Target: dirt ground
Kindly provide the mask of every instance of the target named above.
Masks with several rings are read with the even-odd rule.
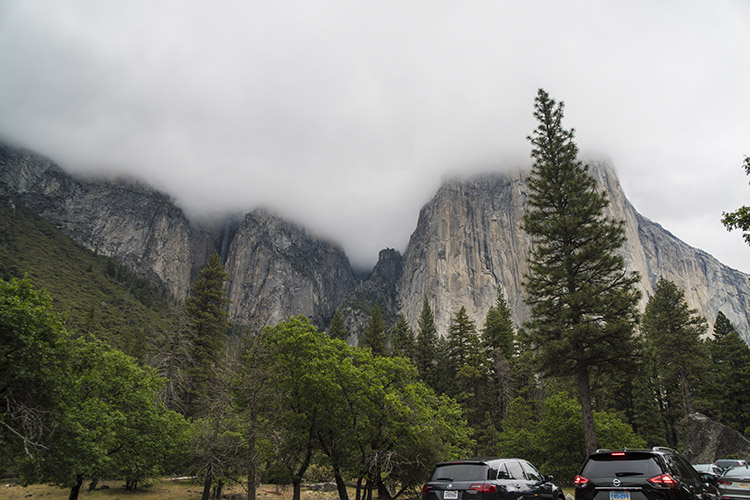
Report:
[[[202,488],[200,484],[190,481],[158,480],[151,487],[130,491],[125,490],[122,481],[106,481],[101,483],[95,491],[88,491],[86,482],[79,495],[79,500],[196,500],[201,498]],[[0,484],[0,500],[24,500],[28,499],[61,500],[68,500],[69,489],[63,489],[48,485],[32,485],[25,487],[6,482]],[[289,500],[293,497],[291,487],[268,485],[262,485],[257,491],[257,499],[262,500]],[[335,492],[321,492],[302,490],[302,500],[337,500],[339,495]],[[238,485],[225,487],[222,497],[228,499],[237,498],[246,499],[244,489]],[[354,498],[353,490],[350,498]]]

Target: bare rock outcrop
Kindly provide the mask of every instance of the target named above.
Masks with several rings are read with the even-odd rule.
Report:
[[[693,413],[687,417],[680,430],[680,441],[684,447],[682,451],[685,457],[693,463],[713,463],[716,459],[729,458],[739,458],[750,460],[750,441],[740,433],[699,413]]]

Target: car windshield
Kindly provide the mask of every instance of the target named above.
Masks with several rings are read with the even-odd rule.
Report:
[[[586,463],[581,473],[585,477],[619,477],[642,476],[651,477],[661,473],[661,468],[652,455],[643,453],[637,454],[618,454],[604,454],[592,456]]]
[[[750,466],[738,466],[730,469],[725,472],[724,475],[725,478],[738,479],[742,478],[743,479],[750,479]]]
[[[432,481],[478,481],[487,479],[489,467],[485,464],[475,463],[457,463],[453,464],[444,464],[437,466],[432,476]]]

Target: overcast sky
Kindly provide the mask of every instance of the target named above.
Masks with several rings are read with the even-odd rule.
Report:
[[[383,247],[404,250],[421,209],[447,176],[530,167],[527,137],[534,129],[533,100],[540,86],[565,105],[565,127],[576,129],[576,141],[585,157],[610,161],[635,209],[687,242],[735,268],[750,272],[750,250],[738,232],[728,233],[720,223],[722,213],[750,203],[750,187],[741,164],[750,151],[750,0],[507,1],[371,0],[278,1],[96,0],[86,1],[0,0],[0,136],[50,156],[72,173],[126,173],[169,193],[191,217],[266,206],[340,243],[356,266],[372,266]]]

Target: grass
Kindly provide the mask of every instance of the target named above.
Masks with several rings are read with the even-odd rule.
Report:
[[[152,486],[131,491],[125,490],[122,481],[102,481],[95,491],[90,492],[85,488],[89,485],[85,482],[79,495],[79,500],[196,500],[201,498],[202,490],[202,485],[192,480],[184,481],[163,479],[155,481]],[[67,500],[70,490],[48,485],[31,485],[26,487],[15,485],[11,483],[0,483],[0,500],[25,500],[29,499],[60,500]],[[260,500],[287,500],[292,498],[292,490],[290,486],[263,485],[258,488],[256,496]],[[302,490],[302,500],[335,500],[339,498],[336,491],[327,493],[308,491]],[[238,494],[245,499],[245,490],[239,485],[224,488],[223,495],[232,494]],[[109,489],[101,489],[101,485],[106,485]],[[349,498],[354,498],[352,490]]]

